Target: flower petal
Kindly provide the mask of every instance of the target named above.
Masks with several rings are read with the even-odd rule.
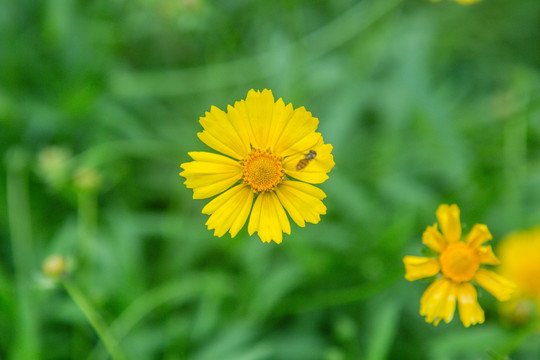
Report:
[[[326,196],[324,192],[318,188],[312,185],[297,181],[285,180],[277,187],[275,191],[281,203],[285,208],[295,223],[299,226],[304,227],[305,225],[305,221],[312,223],[318,223],[320,220],[320,215],[326,213],[326,207],[321,200],[325,198]]]
[[[229,230],[231,237],[235,237],[244,225],[247,219],[252,207],[254,195],[253,191],[248,187],[247,190],[247,194],[244,189],[244,195],[243,204],[238,210],[237,215],[233,217],[233,221]]]
[[[453,318],[455,310],[456,300],[456,284],[453,282],[445,278],[441,278],[432,283],[424,293],[421,299],[420,314],[426,317],[426,322],[436,325],[442,320],[444,319],[446,323],[450,322]]]
[[[475,248],[480,246],[493,238],[486,225],[482,224],[475,224],[469,233],[466,238],[466,242],[470,247]]]
[[[283,160],[283,167],[287,175],[302,181],[316,184],[324,182],[328,177],[327,173],[332,169],[335,164],[332,153],[333,146],[329,144],[325,144],[321,136],[320,136],[317,144],[312,147],[305,148],[299,153],[288,157]],[[305,168],[298,170],[297,169],[298,162],[303,159],[309,150],[315,150],[317,154],[315,158],[308,163]]]
[[[500,260],[494,254],[491,246],[481,246],[477,248],[477,250],[478,256],[481,264],[492,265],[496,265],[500,264]]]
[[[319,123],[318,119],[312,116],[312,114],[303,107],[295,109],[293,114],[284,125],[280,135],[275,142],[274,150],[276,154],[284,157],[293,153],[302,151],[302,149],[296,149],[295,146],[305,138],[311,134],[313,134],[317,128]]]
[[[458,206],[454,204],[450,205],[443,204],[438,207],[436,214],[442,232],[448,242],[456,242],[460,240],[461,235],[460,212]]]
[[[420,315],[425,316],[428,323],[434,323],[435,326],[439,325],[439,322],[444,319],[447,324],[454,318],[454,314],[456,307],[456,286],[454,282],[444,278],[436,280],[426,289],[420,300]]]
[[[275,104],[273,95],[270,90],[264,89],[261,93],[261,91],[250,90],[247,95],[246,99],[240,107],[244,111],[247,116],[248,131],[251,136],[251,141],[254,147],[261,149],[267,149],[273,117],[274,105]]]
[[[272,152],[276,153],[275,147],[277,141],[281,136],[285,127],[294,114],[294,109],[291,103],[285,105],[283,100],[280,97],[274,105],[271,124],[269,132],[268,142],[268,146]],[[280,154],[281,157],[285,155]]]
[[[457,296],[458,306],[460,318],[464,326],[468,327],[475,324],[484,322],[484,312],[478,303],[477,298],[477,294],[476,290],[473,285],[467,282],[457,284]]]
[[[198,133],[199,139],[215,150],[239,160],[246,157],[251,148],[250,147],[245,121],[244,119],[237,117],[231,116],[213,105],[210,112],[206,112],[205,117],[201,117],[199,121],[204,128],[203,132]]]
[[[253,193],[248,185],[241,184],[234,187],[222,194],[218,196],[207,204],[202,211],[203,214],[211,215],[206,223],[209,230],[215,229],[214,235],[220,237],[224,235],[228,230],[233,238],[242,227],[246,221],[253,201]]]
[[[236,161],[221,155],[205,152],[190,152],[189,154],[195,161],[185,163],[181,164],[181,168],[185,170],[179,174],[187,179],[184,183],[188,188],[192,188],[194,192],[193,199],[201,199],[213,196],[220,193],[229,188],[242,178],[241,165]]]
[[[290,224],[283,208],[276,196],[275,192],[263,192],[258,195],[254,205],[248,226],[248,232],[251,236],[256,231],[262,242],[268,242],[273,241],[279,244],[282,242],[282,236],[283,232],[290,234]]]
[[[476,273],[474,280],[481,286],[489,292],[494,296],[500,301],[504,301],[510,299],[511,296],[515,289],[515,285],[510,281],[503,277],[491,271],[483,269],[479,269]]]
[[[425,316],[428,323],[434,323],[435,327],[442,320],[448,323],[454,318],[454,314],[456,307],[456,286],[454,282],[444,278],[436,280],[425,291],[420,300],[420,315]]]
[[[447,241],[443,237],[438,230],[436,222],[433,226],[428,226],[424,232],[422,238],[422,242],[427,246],[433,250],[440,253],[445,249],[447,245]]]
[[[438,261],[431,258],[411,256],[405,256],[403,259],[406,271],[405,278],[410,281],[412,281],[436,275],[440,270],[440,266]]]

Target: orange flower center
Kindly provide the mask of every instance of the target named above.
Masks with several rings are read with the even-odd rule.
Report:
[[[442,272],[445,277],[457,282],[463,282],[471,280],[479,267],[480,261],[476,253],[475,249],[470,248],[465,242],[458,242],[449,244],[439,257]]]
[[[243,183],[250,185],[254,192],[257,192],[273,190],[278,184],[282,182],[285,176],[284,170],[282,166],[282,158],[266,150],[253,149],[246,159],[242,160],[243,170]]]

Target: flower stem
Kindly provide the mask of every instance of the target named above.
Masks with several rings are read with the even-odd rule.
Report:
[[[13,332],[14,337],[12,355],[13,359],[39,359],[39,322],[38,313],[35,307],[35,302],[30,283],[33,252],[31,224],[30,205],[28,190],[28,155],[23,148],[13,148],[6,154],[7,176],[7,212],[11,242],[11,248],[15,273],[15,284],[17,296],[17,311],[15,328]]]
[[[117,360],[125,360],[126,358],[121,349],[117,341],[108,329],[107,326],[101,317],[95,310],[88,299],[84,294],[77,286],[67,279],[61,280],[61,282],[67,292],[83,313],[105,346],[112,359]]]
[[[95,194],[79,190],[78,197],[78,258],[83,267],[92,268],[95,260],[95,251],[94,236],[97,225],[97,202]]]

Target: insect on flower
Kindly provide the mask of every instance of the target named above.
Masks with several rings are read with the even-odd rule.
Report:
[[[309,163],[312,160],[317,156],[317,154],[315,150],[309,150],[309,151],[305,156],[305,157],[298,162],[296,166],[296,171],[299,171],[305,168]]]

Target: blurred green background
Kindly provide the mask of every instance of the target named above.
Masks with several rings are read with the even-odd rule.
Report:
[[[273,359],[505,359],[539,359],[540,337],[501,318],[492,295],[480,290],[479,302],[486,311],[486,324],[464,329],[457,318],[450,324],[428,325],[418,313],[420,297],[428,283],[404,281],[402,256],[421,254],[421,233],[435,221],[435,210],[440,203],[458,203],[466,231],[475,223],[487,223],[496,243],[509,232],[540,224],[540,1],[487,0],[467,7],[451,1],[391,0],[275,0],[131,0],[1,0],[0,5],[0,221],[0,359],[106,359],[108,355],[91,325],[63,287],[43,277],[40,264],[51,254],[63,254],[68,260],[69,283],[85,296],[128,359],[258,360]],[[281,245],[262,243],[244,229],[237,237],[216,238],[204,225],[207,217],[200,212],[206,201],[194,200],[178,174],[189,150],[208,150],[197,138],[198,118],[213,105],[223,108],[245,97],[249,89],[269,89],[296,107],[304,106],[318,118],[325,141],[333,145],[336,164],[323,188],[328,211],[319,224],[293,228]]]

